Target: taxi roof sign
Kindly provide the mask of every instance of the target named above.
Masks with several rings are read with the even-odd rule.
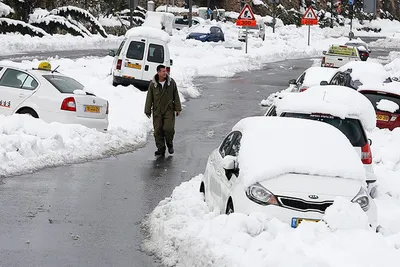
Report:
[[[303,16],[301,20],[301,24],[306,25],[317,25],[318,23],[318,19],[312,7],[310,6],[306,11]]]
[[[51,64],[49,62],[45,61],[44,61],[40,63],[38,67],[38,71],[39,70],[51,71]]]
[[[253,12],[251,8],[248,4],[245,4],[236,21],[236,25],[239,26],[256,26],[256,20]]]
[[[351,57],[355,57],[357,56],[357,52],[355,47],[350,46],[338,45],[332,45],[329,49],[327,54],[334,55],[339,55]]]

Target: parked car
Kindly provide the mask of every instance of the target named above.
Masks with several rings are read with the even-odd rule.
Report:
[[[320,85],[321,81],[328,80],[330,80],[332,77],[337,71],[336,69],[331,68],[327,68],[315,66],[309,68],[305,71],[296,79],[289,80],[289,86],[293,86],[293,91],[298,92],[302,92],[304,91],[311,86]]]
[[[4,65],[0,65],[0,115],[27,114],[35,118],[39,118],[46,122],[56,122],[68,124],[81,124],[90,128],[94,128],[100,131],[107,131],[109,122],[108,121],[109,105],[107,100],[98,97],[91,93],[87,92],[82,84],[72,78],[51,69],[50,63],[46,62],[40,62],[38,69],[29,70],[12,67]]]
[[[363,41],[359,39],[357,40],[352,40],[345,43],[346,46],[352,46],[357,48],[360,55],[360,57],[361,61],[365,61],[368,59],[371,52],[371,50],[367,44]]]
[[[248,36],[252,36],[255,38],[261,38],[264,42],[265,38],[265,24],[262,22],[258,23],[256,24],[258,25],[251,27],[247,27],[248,29]],[[239,27],[238,36],[238,40],[244,42],[246,38],[246,27]]]
[[[376,113],[377,127],[382,129],[386,128],[390,130],[400,127],[400,95],[399,84],[395,82],[385,84],[380,88],[376,90],[360,90],[359,92],[369,99],[375,109]]]
[[[382,64],[375,62],[366,62],[354,61],[346,64],[338,69],[336,74],[332,78],[329,82],[330,85],[339,85],[348,87],[356,90],[363,89],[372,89],[381,87],[382,83],[387,83],[392,81],[388,72],[387,72]],[[325,80],[320,84],[328,84]]]
[[[204,26],[199,26],[193,29],[191,33],[187,36],[187,39],[192,39],[204,42],[217,42],[221,41],[224,42],[225,40],[224,34],[221,28],[217,26],[216,26],[202,25]]]
[[[168,45],[170,38],[168,34],[163,31],[152,28],[142,27],[136,27],[128,31],[117,52],[113,51],[110,51],[109,55],[114,57],[113,67],[112,65],[113,84],[114,86],[121,85],[134,85],[143,91],[147,90],[150,82],[155,75],[157,66],[161,64],[165,65],[168,73],[170,73],[173,61],[171,60]]]
[[[189,20],[188,20],[187,16],[176,16],[174,22],[174,28],[178,30],[180,30],[184,28],[187,28],[189,24]],[[203,18],[197,17],[193,17],[192,20],[192,27],[198,26],[199,25],[203,25],[205,24],[205,20]]]
[[[246,213],[260,212],[289,224],[295,229],[302,220],[309,220],[316,221],[321,220],[327,208],[332,205],[336,197],[340,196],[360,205],[367,215],[371,226],[376,230],[377,218],[376,204],[367,193],[365,185],[365,173],[359,158],[344,135],[335,128],[325,123],[308,120],[302,120],[291,118],[252,117],[243,119],[236,124],[217,149],[212,152],[208,159],[206,169],[200,185],[200,190],[204,195],[207,204],[223,213],[229,214],[233,212]],[[297,138],[292,138],[295,133]]]
[[[370,189],[372,190],[376,179],[372,164],[372,154],[370,146],[372,142],[367,137],[366,130],[370,131],[374,129],[376,122],[374,109],[368,99],[358,92],[346,87],[338,86],[331,86],[315,86],[300,94],[287,94],[279,99],[275,100],[273,105],[267,110],[265,116],[271,116],[290,117],[302,119],[315,120],[327,123],[340,130],[348,139],[359,156],[365,168],[367,179],[367,183],[371,185]]]
[[[321,62],[321,67],[326,67],[339,68],[349,62],[354,61],[361,61],[360,55],[358,50],[355,47],[343,45],[332,45],[328,50],[323,52],[324,55]]]

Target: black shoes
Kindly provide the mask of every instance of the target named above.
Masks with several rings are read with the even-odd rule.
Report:
[[[158,150],[155,152],[155,156],[165,156],[165,151],[159,150]]]

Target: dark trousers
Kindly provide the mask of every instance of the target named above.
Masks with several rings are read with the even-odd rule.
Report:
[[[156,144],[156,148],[157,147],[159,151],[165,151],[166,147],[171,148],[173,147],[173,140],[175,132],[175,113],[172,111],[168,111],[163,115],[153,115],[154,136]]]

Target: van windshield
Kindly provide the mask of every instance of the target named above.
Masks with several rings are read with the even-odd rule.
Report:
[[[143,59],[145,47],[145,43],[144,42],[132,41],[130,42],[126,56],[126,57],[130,59],[141,60]]]

